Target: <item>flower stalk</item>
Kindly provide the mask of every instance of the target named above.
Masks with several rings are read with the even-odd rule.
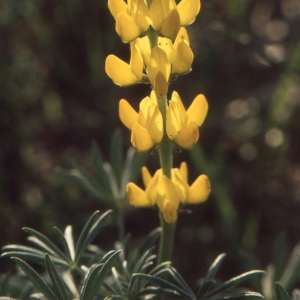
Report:
[[[171,173],[173,161],[172,158],[172,145],[167,135],[166,130],[166,115],[167,101],[167,97],[168,96],[164,95],[161,97],[158,96],[158,92],[156,90],[156,96],[159,109],[162,116],[163,122],[163,137],[160,144],[159,145],[159,151],[160,165],[162,169],[163,174],[167,176],[167,177],[171,179]]]
[[[159,247],[158,260],[158,264],[159,264],[166,261],[171,261],[175,233],[176,227],[176,222],[174,223],[167,223],[164,218],[162,214],[163,213],[159,213],[160,222],[162,230],[160,242]]]
[[[163,174],[167,176],[167,177],[171,179],[171,173],[173,160],[172,157],[172,145],[170,141],[166,135],[165,134],[159,146],[159,153],[160,163],[162,170]]]
[[[151,49],[153,49],[158,43],[158,35],[156,31],[151,27],[153,26],[150,26],[148,32],[148,37],[150,44]]]
[[[149,83],[152,89],[150,95],[141,100],[138,112],[133,108],[126,99],[121,99],[119,105],[119,116],[124,125],[131,130],[131,142],[138,151],[145,151],[157,146],[159,152],[160,168],[152,176],[146,167],[141,168],[145,191],[132,182],[128,183],[126,187],[127,194],[130,204],[143,207],[150,206],[158,206],[162,231],[159,249],[158,261],[162,262],[171,260],[178,210],[182,204],[196,204],[205,201],[211,192],[209,180],[206,175],[200,175],[192,185],[188,185],[188,171],[186,163],[181,163],[180,168],[173,168],[173,144],[186,149],[191,149],[199,138],[199,127],[206,117],[208,106],[206,99],[202,94],[198,95],[186,111],[178,93],[174,90],[170,99],[168,100],[169,82],[175,78],[190,71],[194,56],[190,46],[189,38],[185,27],[193,22],[201,7],[200,0],[181,0],[178,4],[173,0],[137,0],[133,1],[113,0],[108,0],[108,5],[111,12],[116,21],[116,30],[123,42],[130,43],[131,54],[129,64],[113,55],[108,56],[105,63],[105,70],[109,77],[118,85],[123,86],[141,83]]]

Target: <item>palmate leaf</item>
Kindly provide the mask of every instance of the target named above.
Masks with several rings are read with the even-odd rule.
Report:
[[[111,191],[107,190],[107,187],[109,187],[109,185],[105,187],[104,185],[103,185],[87,172],[80,167],[79,166],[75,166],[75,167],[72,171],[68,171],[61,169],[60,168],[59,173],[67,179],[74,183],[75,185],[80,187],[80,188],[88,193],[92,196],[104,202],[106,205],[111,206],[112,202],[111,203],[112,196]]]
[[[124,279],[120,276],[120,274],[114,266],[112,269],[112,275],[114,280],[114,284],[110,286],[114,289],[113,294],[123,296],[121,297],[125,298],[124,295],[123,291],[122,286],[125,286],[121,283],[124,283]],[[109,283],[108,285],[110,285]]]
[[[137,262],[133,269],[132,274],[145,272],[149,266],[151,266],[153,264],[153,260],[154,260],[156,256],[152,255],[153,249],[154,248],[151,248],[143,254]],[[136,293],[141,287],[140,280],[140,278],[131,276],[133,277],[130,278],[128,289],[128,294],[131,295],[132,293]]]
[[[1,253],[1,257],[17,257],[21,259],[25,260],[28,262],[42,263],[44,262],[45,252],[31,247],[19,245],[15,244],[17,245],[10,245],[4,246],[2,249],[7,252]],[[67,267],[69,266],[68,262],[55,256],[51,255],[52,259],[55,263],[55,264]]]
[[[53,228],[56,233],[58,238],[59,238],[61,245],[62,243],[63,248],[66,253],[66,256],[72,258],[72,251],[69,247],[69,245],[65,237],[65,236],[60,229],[54,226]]]
[[[211,299],[215,300],[220,299],[239,299],[260,298],[264,298],[261,294],[253,292],[241,292],[235,293],[234,291],[227,292],[228,289],[238,285],[251,278],[258,275],[265,273],[264,271],[259,270],[255,270],[249,271],[232,278],[224,283],[217,283],[215,279],[216,274],[220,267],[226,255],[222,252],[215,260],[210,267],[206,274],[198,291],[196,299],[198,300],[203,299]]]
[[[47,300],[59,300],[59,299],[45,282],[38,273],[25,262],[22,260],[16,257],[12,257],[13,260],[17,263],[27,276],[32,282],[35,287],[45,296]]]
[[[136,264],[133,270],[133,273],[141,273],[145,271],[149,266],[153,264],[153,260],[157,256],[153,255],[152,256],[153,248],[152,248],[150,249],[144,253]]]
[[[104,299],[110,299],[111,295],[117,296],[122,298],[120,299],[124,299],[124,295],[121,287],[119,284],[120,284],[119,278],[117,278],[118,283],[117,284],[114,282],[110,281],[108,282],[104,281],[102,285],[102,287],[104,288],[105,294],[108,296]],[[113,266],[112,271],[113,273],[114,268]],[[115,276],[114,279],[115,280],[116,280]]]
[[[103,166],[104,166],[104,161],[100,150],[96,142],[93,142],[92,145],[92,151],[91,149],[92,155],[92,159],[95,166],[95,168],[96,174],[99,180],[101,181],[105,191],[108,195],[111,192],[109,188],[110,185],[108,176]]]
[[[83,229],[80,235],[76,245],[75,254],[75,262],[79,262],[78,261],[81,255],[86,249],[87,247],[95,237],[97,234],[99,230],[107,218],[112,212],[112,210],[109,210],[103,214],[99,217],[100,212],[96,211],[90,218]]]
[[[159,227],[150,232],[142,241],[140,245],[139,245],[137,249],[139,253],[144,253],[153,246],[155,242],[159,239],[161,235],[162,229],[163,228]]]
[[[55,291],[56,293],[56,295],[58,295],[60,300],[69,300],[72,298],[68,297],[66,285],[62,279],[59,274],[49,255],[46,255],[45,257],[45,261],[46,267]]]
[[[64,233],[64,237],[68,248],[68,253],[70,256],[71,261],[75,261],[75,253],[74,242],[72,230],[72,226],[70,225],[68,225],[65,229]]]
[[[2,256],[6,257],[11,251],[17,251],[22,252],[29,253],[34,255],[43,257],[45,255],[45,251],[39,250],[35,248],[27,246],[25,246],[17,244],[10,244],[12,245],[7,245],[2,248],[2,250],[7,251],[9,252],[6,252],[2,253]]]
[[[148,249],[152,248],[155,243],[159,238],[161,235],[161,227],[158,227],[150,232],[135,249],[130,249],[130,251],[128,251],[129,256],[128,261],[128,265],[129,269],[134,269],[136,265],[140,259],[140,255],[141,255],[149,250]]]
[[[146,253],[140,253],[135,265],[131,264],[132,268],[128,269],[127,262],[123,256],[120,256],[120,260],[116,266],[112,270],[112,275],[108,281],[104,283],[103,287],[106,295],[112,295],[112,294],[118,298],[125,299],[151,299],[150,296],[152,297],[153,289],[161,290],[161,287],[154,287],[147,279],[140,277],[132,275],[134,271],[138,271],[143,274],[148,271],[149,266],[152,266],[154,259],[155,261],[156,256],[152,254],[153,248],[146,250]],[[166,271],[170,265],[170,261],[168,264],[164,263],[162,267],[161,265],[155,267],[148,272],[150,273],[154,270],[163,274],[169,275]],[[140,298],[144,295],[147,295],[147,298]],[[178,293],[174,291],[173,295],[178,295]],[[153,288],[150,294],[150,289]],[[149,294],[145,291],[149,291]],[[110,299],[111,297],[106,298]]]
[[[185,291],[186,294],[193,295],[193,292],[185,281],[175,268],[172,266],[170,261],[168,261],[160,264],[154,268],[149,273],[149,275],[160,278],[167,278],[174,284],[179,288],[184,291]]]
[[[149,273],[149,274],[157,277],[161,277],[165,275],[165,274],[169,274],[170,269],[171,267],[171,263],[170,261],[166,261],[154,267]]]
[[[79,300],[91,300],[96,294],[100,286],[99,287],[96,285],[98,276],[101,269],[103,265],[99,264],[95,265],[94,265],[91,267],[86,275],[80,294]]]
[[[185,290],[188,294],[192,295],[193,293],[189,286],[188,285],[182,277],[177,271],[174,267],[170,266],[169,271],[170,274],[172,279],[181,289]]]
[[[2,257],[10,257],[14,256],[26,261],[38,263],[44,263],[45,254],[48,253],[53,263],[68,268],[77,268],[77,264],[82,255],[95,237],[103,224],[112,211],[110,210],[99,217],[100,212],[98,210],[92,215],[83,229],[80,235],[75,250],[73,243],[73,237],[71,227],[68,225],[64,235],[59,229],[55,228],[55,230],[63,246],[65,253],[61,250],[43,234],[27,227],[23,229],[31,235],[28,239],[41,249],[20,245],[8,245],[3,247],[4,253],[1,254]]]
[[[61,259],[66,261],[71,262],[71,257],[67,257],[57,246],[44,235],[41,233],[31,228],[25,227],[24,226],[23,230],[28,233],[32,235],[33,236],[28,237],[28,241],[29,240],[37,245],[43,249],[50,254],[54,256],[60,257]]]
[[[83,283],[81,291],[80,290],[79,300],[92,300],[94,296],[95,296],[112,267],[116,258],[120,251],[111,251],[104,257],[103,257],[100,263],[91,267],[86,275],[85,279]]]

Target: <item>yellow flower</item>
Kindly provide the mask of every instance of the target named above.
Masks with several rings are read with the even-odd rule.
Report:
[[[186,26],[192,24],[200,10],[201,6],[201,4],[200,0],[181,0],[177,6],[177,10],[179,14],[180,18],[180,22],[182,26]]]
[[[196,97],[188,109],[186,111],[178,93],[174,91],[168,106],[166,116],[166,129],[168,136],[170,140],[174,140],[178,145],[184,148],[191,148],[197,141],[199,137],[199,132],[198,128],[203,122],[206,116],[208,109],[208,104],[204,95],[200,94]]]
[[[207,199],[211,191],[210,183],[208,177],[205,175],[200,175],[191,186],[188,185],[187,170],[187,165],[183,162],[179,168],[173,168],[171,172],[171,179],[170,179],[162,173],[162,168],[156,171],[153,178],[146,167],[142,167],[142,175],[144,184],[147,189],[143,190],[133,183],[129,182],[126,188],[130,204],[143,207],[152,206],[157,205],[167,223],[174,223],[177,219],[177,213],[180,203],[185,204],[195,204],[203,202]]]
[[[138,114],[125,99],[121,99],[119,103],[119,115],[121,120],[125,126],[131,130],[131,141],[134,147],[139,151],[144,151],[148,150],[156,144],[160,142],[163,136],[163,123],[162,116],[158,108],[155,94],[152,90],[150,97],[145,97],[140,103],[139,110]]]
[[[178,75],[189,72],[191,69],[191,65],[193,61],[194,56],[190,46],[189,38],[186,29],[182,26],[178,33],[174,42],[174,56],[172,62],[172,74],[177,75]]]
[[[163,37],[158,37],[158,45],[151,49],[150,43],[148,37],[139,38],[130,43],[131,54],[129,64],[120,59],[114,55],[109,55],[106,59],[105,66],[105,70],[107,74],[113,81],[116,85],[125,86],[140,83],[151,83],[154,88],[156,76],[160,72],[164,75],[165,81],[169,82],[170,75],[176,76],[190,71],[193,58],[193,53],[190,47],[188,34],[186,30],[183,26],[179,31],[173,44],[171,39]]]
[[[112,14],[116,21],[116,30],[123,42],[130,42],[143,34],[148,30],[150,26],[159,33],[159,34],[173,39],[176,35],[181,25],[184,26],[191,24],[195,19],[200,9],[200,0],[182,0],[177,6],[175,0],[152,0],[150,6],[146,5],[148,1],[142,0],[128,0],[127,3],[122,0],[108,0],[108,6]]]
[[[112,14],[116,21],[116,31],[123,41],[124,42],[128,42],[135,39],[143,33],[147,31],[149,27],[148,12],[148,8],[147,3],[143,0],[128,0],[128,3],[122,0],[108,0],[108,6]]]

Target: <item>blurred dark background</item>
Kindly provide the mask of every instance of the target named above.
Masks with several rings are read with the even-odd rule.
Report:
[[[189,160],[191,183],[200,172],[208,174],[212,183],[213,193],[205,204],[191,207],[192,214],[182,213],[179,218],[174,255],[175,263],[183,274],[194,283],[200,277],[217,254],[227,252],[229,256],[228,270],[234,274],[251,266],[263,268],[270,262],[273,245],[280,232],[285,231],[292,247],[299,241],[300,181],[300,0],[202,0],[202,7],[195,23],[188,28],[195,57],[192,72],[179,78],[169,88],[178,91],[187,107],[198,93],[205,93],[209,103],[209,112],[201,131],[201,138],[196,148],[190,152],[185,150],[175,154],[175,167],[183,160]],[[23,226],[29,226],[51,236],[53,225],[62,228],[71,223],[78,230],[95,209],[105,210],[104,206],[58,174],[57,168],[71,168],[75,162],[86,168],[91,167],[90,150],[92,140],[97,142],[104,156],[108,157],[110,139],[116,128],[120,126],[124,141],[124,154],[130,145],[129,132],[119,121],[117,111],[119,98],[124,97],[137,109],[139,101],[150,92],[149,86],[116,87],[104,72],[105,57],[111,53],[128,60],[129,47],[121,42],[114,30],[114,21],[104,0],[30,0],[0,0],[0,7],[0,245],[16,242],[24,242]],[[156,211],[126,207],[126,230],[138,239],[159,225]],[[153,153],[148,160],[149,169],[157,169],[157,154]],[[116,231],[111,228],[111,236]]]

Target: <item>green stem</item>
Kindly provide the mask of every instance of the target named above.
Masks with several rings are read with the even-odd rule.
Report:
[[[174,242],[174,238],[176,226],[176,222],[174,223],[166,223],[163,217],[162,213],[160,213],[160,221],[162,229],[162,231],[159,248],[158,263],[158,264],[166,261],[170,261],[171,259],[173,246]]]
[[[160,144],[159,149],[160,164],[162,169],[163,174],[167,176],[167,177],[171,179],[172,161],[172,146],[167,136],[165,134]]]
[[[151,49],[152,49],[157,45],[158,41],[158,35],[157,31],[156,31],[151,27],[153,26],[150,26],[148,32],[148,38],[150,42]]]
[[[118,232],[119,236],[119,240],[122,244],[124,243],[125,235],[124,213],[124,209],[120,208],[117,208],[116,211],[117,216]]]
[[[171,179],[171,174],[173,161],[172,154],[172,146],[171,142],[168,137],[166,130],[166,120],[167,98],[167,94],[159,98],[157,94],[157,103],[163,119],[163,128],[164,134],[161,142],[159,146],[159,150],[160,164],[164,175]],[[161,212],[160,215],[160,220],[162,231],[159,248],[158,263],[161,263],[165,261],[170,261],[172,253],[176,224],[176,222],[171,224],[167,223],[164,218]],[[150,42],[151,49],[157,46],[158,40],[158,33],[150,26],[148,33],[148,37]]]
[[[172,145],[170,141],[166,132],[166,117],[167,99],[166,95],[161,98],[157,98],[158,106],[163,117],[163,121],[164,135],[162,140],[159,146],[159,150],[160,164],[164,175],[171,179],[171,174],[173,161],[172,152]],[[174,241],[175,230],[176,226],[176,222],[170,224],[165,221],[162,213],[160,213],[160,221],[162,229],[162,232],[160,241],[158,259],[158,263],[162,263],[162,262],[171,260],[172,252]]]
[[[167,96],[165,95],[164,97],[160,98],[157,97],[157,101],[159,109],[162,115],[163,121],[163,126],[164,134],[161,142],[159,146],[159,148],[160,164],[164,175],[171,179],[172,161],[173,160],[172,155],[172,146],[171,141],[170,141],[166,132],[166,118],[167,100]]]

